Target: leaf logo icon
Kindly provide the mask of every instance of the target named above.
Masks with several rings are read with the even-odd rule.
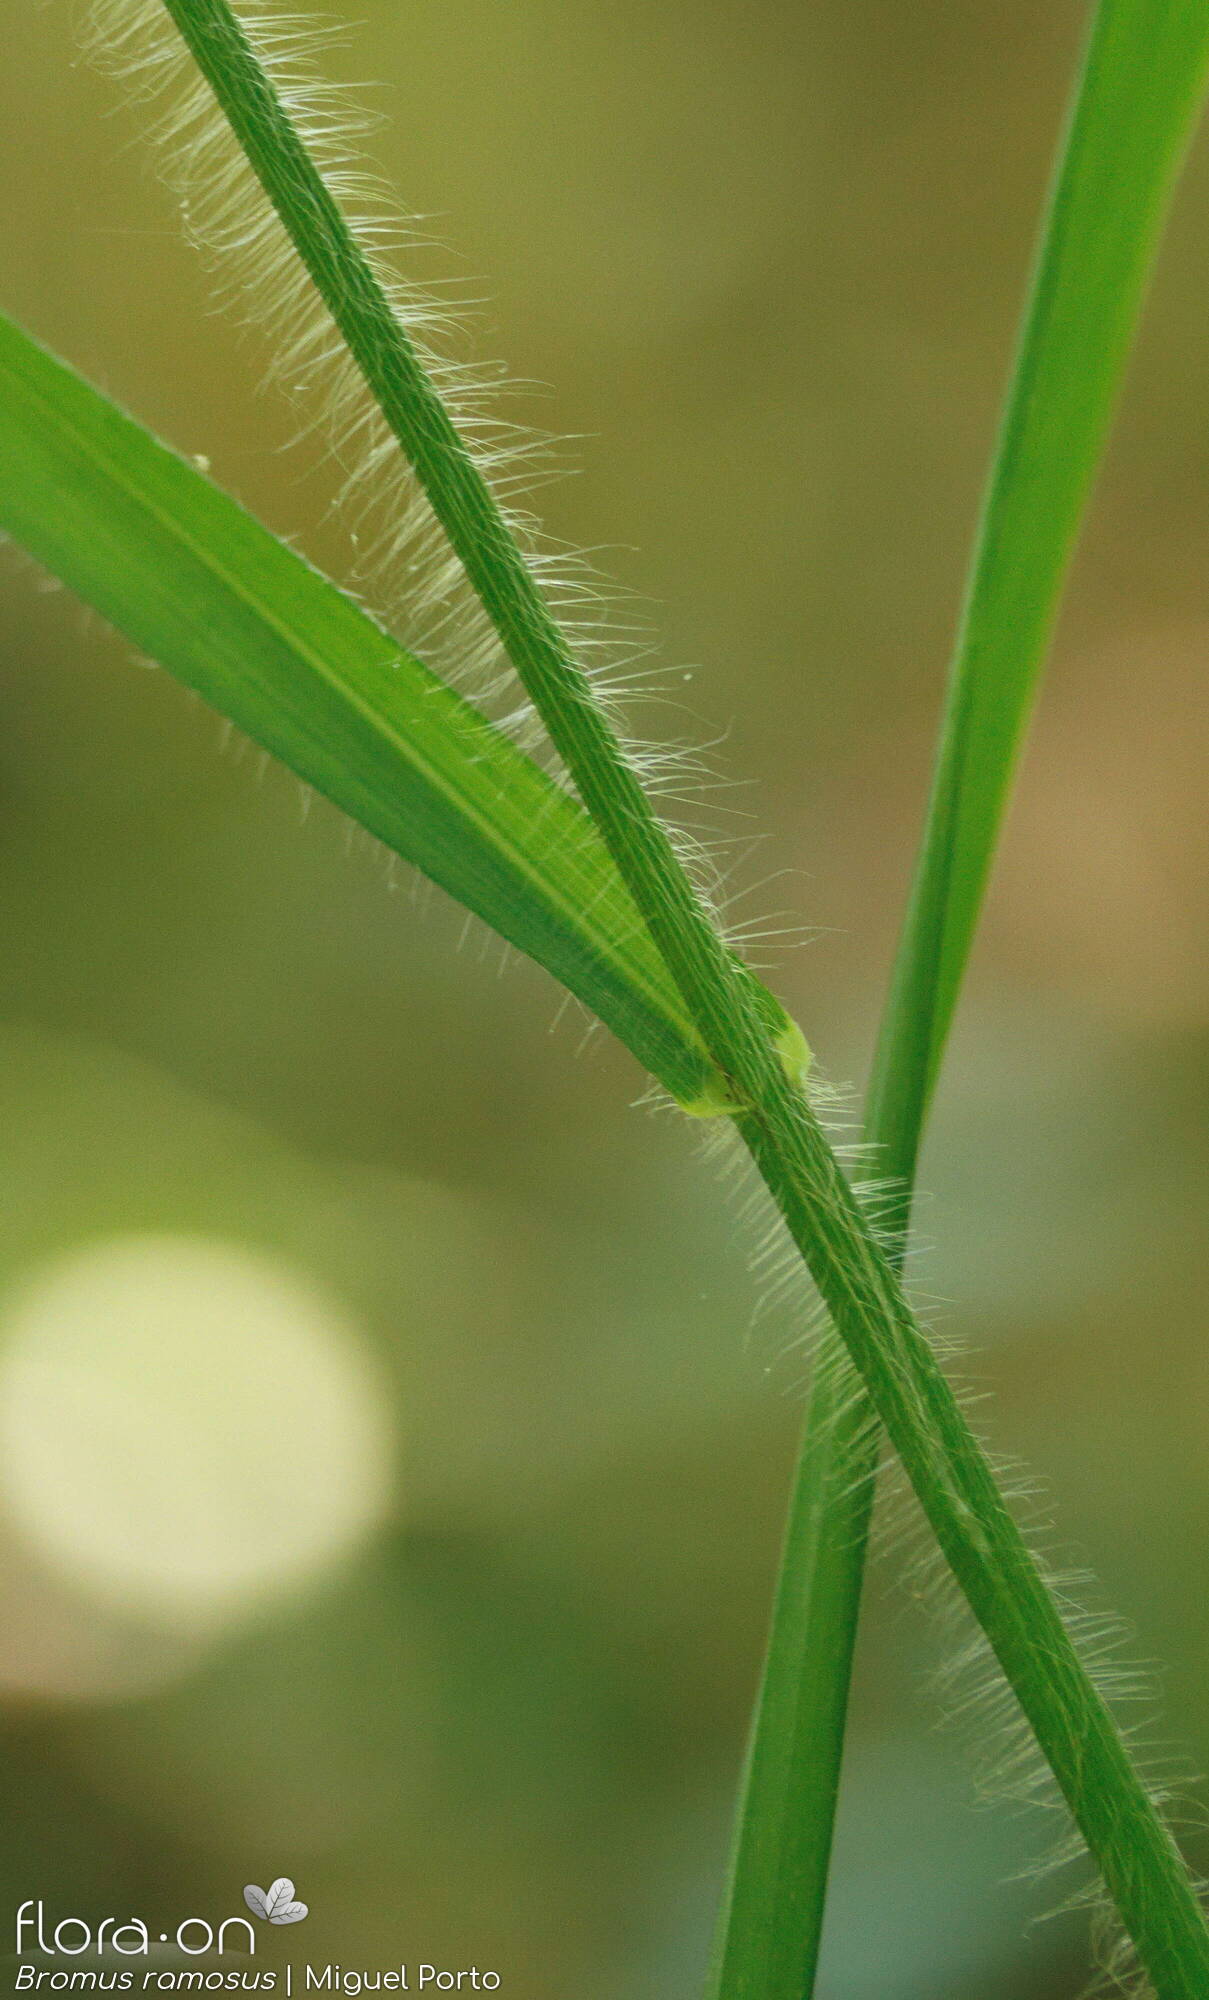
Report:
[[[308,1915],[308,1905],[295,1899],[294,1883],[283,1876],[274,1881],[267,1892],[252,1883],[246,1886],[243,1893],[246,1906],[259,1918],[275,1925],[293,1924],[302,1920]]]

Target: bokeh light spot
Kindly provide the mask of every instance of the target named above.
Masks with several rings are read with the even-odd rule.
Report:
[[[390,1502],[394,1453],[389,1390],[341,1304],[287,1264],[241,1246],[178,1234],[111,1237],[43,1268],[12,1297],[0,1318],[0,1486],[13,1523],[47,1564],[95,1600],[173,1631],[220,1626],[278,1600],[331,1569],[371,1531]]]

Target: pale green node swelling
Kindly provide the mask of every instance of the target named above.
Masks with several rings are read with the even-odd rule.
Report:
[[[811,1050],[798,1024],[786,1014],[784,1024],[774,1036],[774,1047],[791,1082],[798,1088],[804,1088],[813,1059]],[[725,1087],[716,1072],[706,1090],[698,1097],[691,1100],[677,1099],[678,1108],[693,1117],[704,1118],[739,1115],[744,1108]]]

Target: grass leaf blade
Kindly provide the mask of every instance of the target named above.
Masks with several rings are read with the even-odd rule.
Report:
[[[596,1013],[679,1100],[710,1102],[714,1071],[623,886],[584,810],[446,685],[405,652],[348,599],[208,481],[7,320],[0,319],[0,526],[130,639],[388,845],[548,970]]]
[[[1074,546],[1129,352],[1167,203],[1204,93],[1209,56],[1209,13],[1199,0],[1101,0],[1051,202],[1023,335],[983,510],[948,695],[926,829],[896,962],[871,1093],[880,1138],[904,1173],[914,1156],[970,949],[1010,785]]]
[[[920,1140],[973,938],[1012,778],[1090,485],[1099,461],[1166,207],[1204,86],[1209,53],[1209,17],[1202,6],[1158,0],[1107,0],[1096,16],[1047,215],[1029,305],[980,527],[947,697],[934,790],[880,1034],[866,1120],[879,1171],[902,1186],[905,1233]],[[813,1991],[821,1938],[848,1697],[880,1437],[863,1388],[837,1344],[821,1357],[796,1476],[710,1991],[719,2000],[801,2000]]]

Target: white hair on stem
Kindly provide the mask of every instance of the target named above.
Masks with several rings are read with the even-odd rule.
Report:
[[[893,1574],[893,1587],[924,1603],[943,1637],[932,1683],[944,1720],[966,1744],[978,1804],[1041,1813],[1056,1829],[1026,1874],[1040,1880],[1083,1875],[1044,1914],[1084,1909],[1090,1918],[1095,1975],[1086,1992],[1147,2000],[1153,1991],[1080,1835],[1011,1688],[956,1584],[898,1461],[886,1444],[876,1468],[878,1487],[872,1555]],[[1100,1604],[1095,1575],[1064,1552],[1049,1511],[1044,1483],[1007,1455],[987,1451],[1000,1490],[1018,1520],[1093,1683],[1112,1710],[1151,1799],[1175,1831],[1203,1832],[1205,1816],[1192,1797],[1198,1774],[1154,1729],[1159,1702],[1153,1667],[1127,1657],[1134,1640],[1126,1620]],[[797,1390],[824,1370],[832,1390],[830,1422],[837,1425],[863,1404],[870,1426],[876,1422],[861,1384],[782,1220],[773,1208],[729,1120],[702,1130],[701,1142],[721,1173],[746,1242],[757,1293],[753,1327],[770,1316],[787,1332],[767,1361],[778,1371],[792,1356]],[[809,1075],[808,1090],[882,1247],[892,1254],[901,1249],[906,1195],[900,1183],[871,1176],[877,1158],[859,1137],[853,1094],[820,1078],[816,1064]],[[952,1379],[969,1365],[965,1346],[945,1325],[939,1306],[910,1285],[912,1306]],[[967,1417],[986,1395],[976,1383],[954,1383]],[[906,1256],[910,1271],[920,1248],[915,1241]]]
[[[245,323],[267,323],[273,341],[268,375],[300,412],[303,432],[321,432],[342,477],[334,507],[356,552],[349,580],[378,620],[565,783],[545,730],[405,457],[162,0],[82,0],[84,52],[155,111],[149,130],[166,182],[178,199],[184,230],[213,275],[220,302]],[[282,11],[269,0],[236,0],[239,22],[498,503],[544,598],[649,792],[667,805],[700,807],[704,793],[719,784],[700,745],[636,741],[624,724],[635,703],[672,705],[665,670],[652,664],[653,640],[626,593],[603,576],[592,556],[546,537],[524,499],[562,472],[560,443],[499,414],[509,386],[501,366],[456,357],[467,312],[454,298],[399,274],[399,257],[429,246],[415,220],[400,217],[390,190],[357,162],[356,141],[381,121],[351,90],[323,79],[315,59],[345,38],[342,26]],[[671,828],[677,851],[724,928],[718,850],[729,843],[714,808],[704,823]]]

